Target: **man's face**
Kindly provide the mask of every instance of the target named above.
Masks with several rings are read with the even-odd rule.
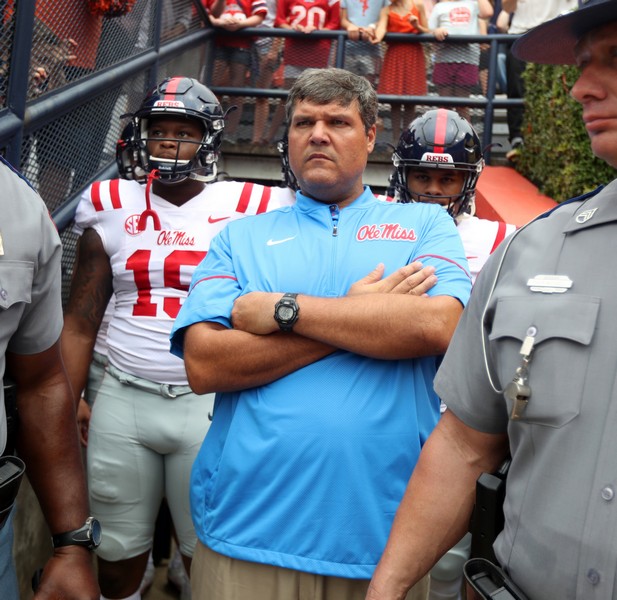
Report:
[[[195,154],[203,137],[202,125],[197,120],[178,117],[158,117],[149,119],[147,150],[150,155],[159,158],[185,160],[190,160]]]
[[[408,168],[407,177],[407,187],[414,201],[423,202],[438,203],[446,208],[457,200],[462,191],[465,180],[465,174],[459,170],[443,168],[414,168]]]
[[[377,130],[374,125],[366,133],[356,100],[346,107],[335,103],[320,105],[305,101],[299,101],[295,106],[288,133],[290,165],[303,193],[325,203],[337,203],[341,208],[351,202],[363,192],[362,176],[367,163],[369,153],[373,150]]]
[[[583,106],[583,120],[591,142],[591,148],[594,154],[612,166],[617,168],[617,22],[613,22],[592,31],[579,41],[575,49],[576,60],[581,72],[577,81],[571,91],[571,96]]]

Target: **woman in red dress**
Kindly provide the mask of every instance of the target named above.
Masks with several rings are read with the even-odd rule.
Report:
[[[388,42],[378,86],[378,93],[383,94],[423,96],[427,94],[426,66],[423,46],[419,43],[399,42]],[[390,6],[384,7],[381,11],[373,43],[381,43],[386,33],[402,33],[417,34],[430,32],[424,6],[422,0],[392,0]],[[403,119],[405,107],[402,103],[391,103],[392,137],[394,144],[398,141],[402,126],[406,123]],[[414,118],[415,106],[407,105],[408,122]]]

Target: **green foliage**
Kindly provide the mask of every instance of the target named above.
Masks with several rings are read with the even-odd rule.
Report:
[[[517,165],[517,170],[539,187],[543,193],[559,202],[592,190],[600,184],[606,184],[616,177],[615,170],[603,161],[593,156],[590,147],[589,139],[582,122],[582,110],[579,104],[570,97],[569,92],[578,75],[578,69],[574,67],[528,64],[524,75],[526,88],[524,137],[525,143]]]

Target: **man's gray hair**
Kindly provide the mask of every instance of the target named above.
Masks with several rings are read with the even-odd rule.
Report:
[[[376,123],[378,112],[378,102],[376,92],[366,78],[339,68],[329,68],[319,69],[311,68],[303,71],[291,88],[286,104],[286,114],[288,126],[291,122],[296,104],[301,101],[307,101],[314,104],[321,105],[335,103],[345,107],[349,106],[355,99],[358,103],[360,115],[366,132]]]

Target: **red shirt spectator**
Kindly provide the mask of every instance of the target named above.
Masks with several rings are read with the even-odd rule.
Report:
[[[279,0],[275,26],[310,33],[316,30],[326,29],[335,30],[340,28],[340,9],[339,0]],[[327,67],[329,53],[331,44],[330,40],[323,40],[286,38],[285,41],[283,58],[285,65],[289,65],[305,67]]]

